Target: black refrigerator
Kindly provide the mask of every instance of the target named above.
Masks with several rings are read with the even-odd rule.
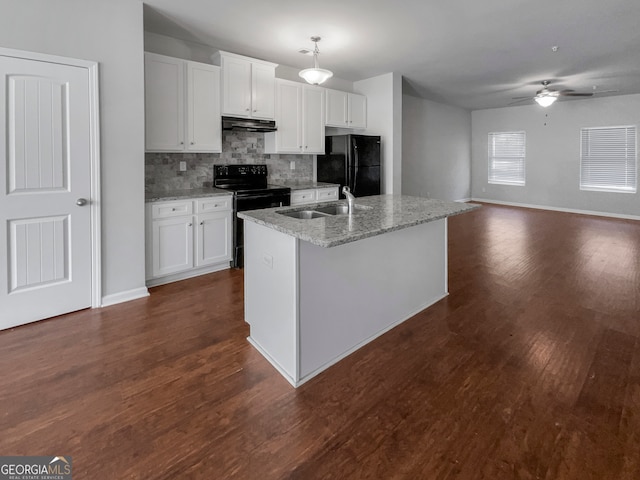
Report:
[[[349,134],[347,135],[326,136],[325,155],[317,155],[317,181],[331,183],[340,184],[340,198],[344,198],[341,186],[348,185],[353,195],[357,197],[380,194],[381,165],[380,158],[380,136],[373,136]]]

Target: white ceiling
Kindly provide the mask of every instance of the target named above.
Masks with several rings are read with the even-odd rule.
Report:
[[[640,0],[344,0],[145,0],[145,30],[299,68],[309,68],[312,59],[297,52],[302,47],[313,48],[309,36],[320,35],[320,65],[333,71],[338,78],[355,81],[390,72],[403,74],[405,88],[415,95],[468,109],[505,107],[517,96],[534,95],[542,80],[552,80],[551,88],[591,92],[594,85],[600,90],[618,90],[617,95],[640,93]],[[559,46],[558,52],[552,52],[552,46]]]

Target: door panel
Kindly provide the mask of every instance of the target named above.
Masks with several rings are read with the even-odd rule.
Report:
[[[150,53],[145,53],[145,145],[147,151],[182,151],[184,147],[184,102],[184,81],[185,61],[178,59]]]
[[[65,128],[68,118],[68,106],[65,101],[68,95],[67,86],[55,79],[32,77],[21,75],[8,75],[6,79],[8,88],[7,104],[8,116],[8,134],[9,142],[7,156],[9,180],[9,193],[37,190],[56,190],[68,188],[65,174],[68,169],[68,153],[60,140],[65,137]]]
[[[197,249],[196,266],[203,266],[231,260],[231,212],[219,212],[199,216],[197,244]]]
[[[0,118],[0,240],[0,330],[91,306],[92,270],[91,239],[91,129],[89,71],[85,68],[4,56],[0,56],[0,111],[5,112]],[[88,199],[81,206],[75,203],[80,199]]]
[[[354,182],[352,193],[357,197],[372,195],[380,195],[380,166],[374,166],[372,167],[360,167],[356,169],[353,174]]]
[[[303,87],[303,123],[304,153],[308,153],[320,154],[324,153],[325,143],[324,108],[324,93],[322,88]]]
[[[222,147],[221,132],[220,97],[220,67],[199,64],[189,61],[187,65],[188,100],[187,104],[188,116],[188,131],[190,136],[187,148],[190,151],[220,152]]]
[[[300,153],[302,144],[301,119],[300,115],[302,110],[300,105],[301,97],[300,91],[301,87],[289,82],[277,82],[277,115],[276,117],[278,128],[276,135],[277,151],[281,153]]]
[[[354,161],[360,167],[376,166],[380,165],[380,137],[374,136],[366,136],[352,135],[351,138]]]
[[[69,281],[70,266],[69,261],[69,216],[56,216],[51,218],[17,219],[9,221],[9,244],[8,249],[11,262],[9,269],[10,284],[9,292],[15,292],[20,290]]]

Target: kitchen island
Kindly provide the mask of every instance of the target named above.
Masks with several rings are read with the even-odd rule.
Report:
[[[381,195],[356,199],[356,209],[352,215],[328,215],[316,214],[317,218],[293,218],[301,211],[326,210],[340,203],[272,208],[238,213],[245,221],[245,319],[250,326],[249,340],[293,386],[298,386],[364,345],[447,295],[447,217],[475,209],[477,205],[396,195]]]

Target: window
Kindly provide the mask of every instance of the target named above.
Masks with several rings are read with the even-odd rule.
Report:
[[[488,182],[497,184],[518,185],[525,185],[525,132],[495,132],[489,134],[488,138],[489,162]]]
[[[580,185],[580,190],[590,190],[635,193],[637,187],[636,126],[620,126],[616,127],[581,128]]]

